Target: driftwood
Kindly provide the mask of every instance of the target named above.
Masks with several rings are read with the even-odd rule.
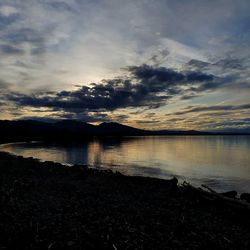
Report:
[[[231,191],[220,193],[222,195],[229,198],[234,198],[234,200],[237,196],[237,192],[233,190],[234,191]],[[211,192],[214,193],[218,194],[216,191],[209,187],[203,184],[201,186],[205,188]]]
[[[211,192],[214,193],[218,193],[209,187],[203,184],[201,186],[205,188]]]
[[[202,185],[202,188],[203,187],[210,191],[211,192],[206,191],[201,188],[198,188],[194,187],[188,183],[186,182],[185,182],[181,185],[185,188],[188,188],[194,192],[198,193],[204,198],[211,201],[211,200],[215,200],[220,201],[225,203],[225,206],[231,206],[235,208],[240,209],[248,210],[249,213],[250,211],[250,204],[243,200],[241,200],[237,198],[231,198],[227,197],[222,194],[216,192],[216,191],[205,185]]]

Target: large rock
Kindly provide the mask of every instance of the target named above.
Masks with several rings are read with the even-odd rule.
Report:
[[[244,200],[250,203],[250,193],[243,193],[240,195],[240,199]]]

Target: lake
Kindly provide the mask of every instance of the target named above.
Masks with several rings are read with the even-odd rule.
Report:
[[[112,137],[100,140],[96,139],[75,144],[62,144],[37,142],[29,143],[21,143],[5,144],[0,146],[0,150],[12,153],[26,157],[32,157],[44,160],[48,160],[68,164],[86,164],[92,167],[110,169],[128,175],[147,176],[166,179],[176,176],[181,182],[185,180],[196,186],[204,184],[218,191],[236,190],[240,192],[250,192],[250,136],[151,136],[147,137],[125,137],[120,139]]]

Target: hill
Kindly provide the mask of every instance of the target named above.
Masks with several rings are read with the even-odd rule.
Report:
[[[53,123],[31,120],[16,120],[12,121],[6,120],[0,120],[0,132],[1,142],[10,141],[38,140],[80,140],[88,138],[95,136],[136,136],[159,135],[204,135],[215,134],[213,133],[196,131],[194,130],[183,131],[179,130],[145,130],[132,127],[113,122],[106,122],[99,125],[94,125],[87,123],[79,121],[73,120],[63,120]]]

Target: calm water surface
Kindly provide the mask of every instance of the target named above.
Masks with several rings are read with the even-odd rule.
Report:
[[[151,137],[129,137],[121,139],[114,138],[110,138],[102,140],[94,140],[77,144],[49,144],[40,142],[7,144],[1,146],[0,150],[9,152],[27,157],[34,157],[43,160],[49,160],[62,163],[73,164],[87,164],[90,166],[100,168],[110,168],[121,172],[128,175],[135,175],[148,176],[167,179],[173,176],[177,176],[181,181],[185,180],[197,186],[204,184],[218,191],[225,191],[234,189],[240,192],[250,192],[250,136],[163,136],[159,137],[153,136]]]

